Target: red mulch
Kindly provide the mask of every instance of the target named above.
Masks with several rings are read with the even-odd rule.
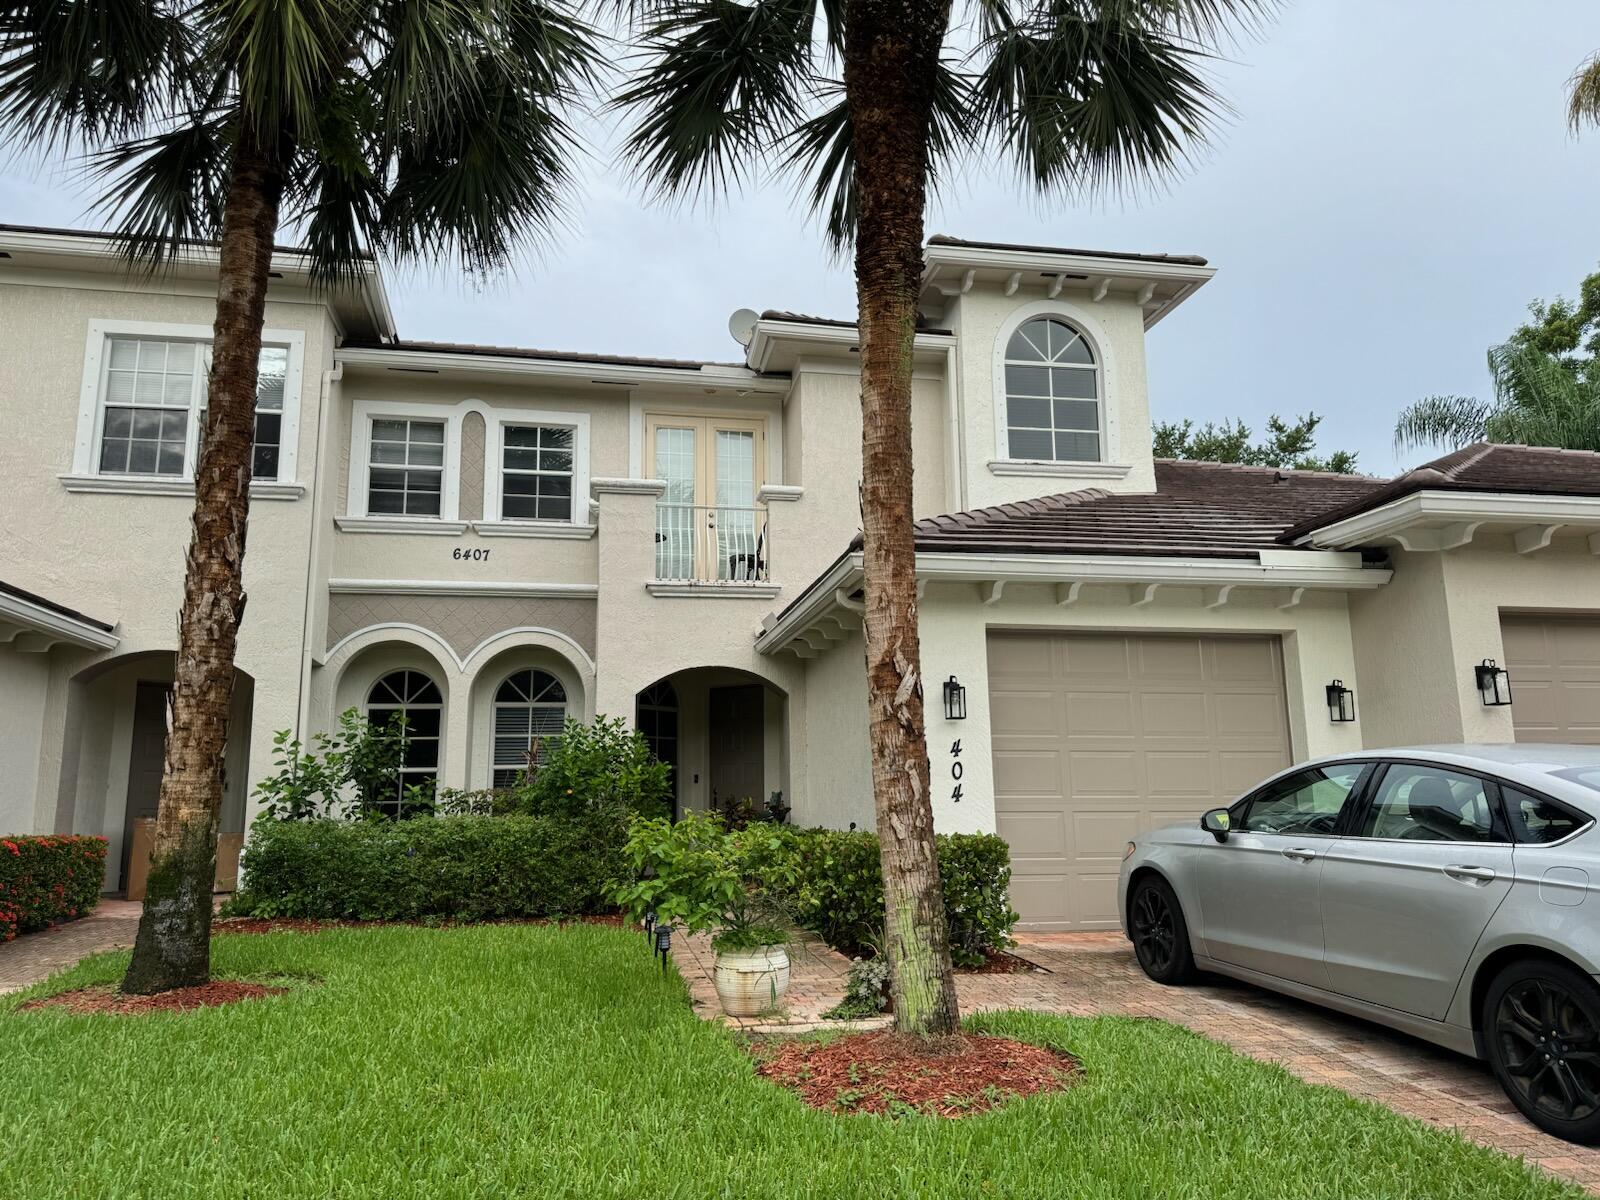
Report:
[[[984,950],[986,960],[983,965],[975,967],[960,966],[954,969],[961,974],[1006,974],[1036,972],[1044,973],[1044,969],[1031,962],[1016,955],[1001,951]]]
[[[620,927],[624,922],[620,913],[572,918],[510,918],[479,922],[447,921],[432,923],[421,921],[369,921],[330,919],[232,917],[213,920],[212,933],[233,933],[256,934],[282,932],[314,933],[339,928],[366,928],[397,925],[413,927],[442,928],[486,924],[545,925],[593,924]]]
[[[960,1117],[988,1111],[1012,1099],[1066,1088],[1079,1071],[1077,1061],[1068,1054],[1008,1039],[973,1034],[931,1043],[886,1032],[868,1032],[825,1042],[792,1040],[768,1043],[758,1050],[757,1073],[798,1093],[809,1105],[826,1111],[899,1115],[909,1110],[929,1115]]]
[[[206,984],[175,989],[147,996],[124,994],[109,986],[87,987],[31,1001],[19,1007],[19,1012],[48,1007],[64,1008],[78,1014],[111,1013],[121,1015],[131,1015],[161,1011],[183,1011],[232,1003],[287,992],[287,988],[232,980],[214,980]]]

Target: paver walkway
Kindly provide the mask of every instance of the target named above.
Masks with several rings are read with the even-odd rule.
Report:
[[[101,900],[91,916],[35,933],[22,935],[11,942],[0,944],[0,995],[22,989],[97,952],[134,945],[142,903],[119,900]]]
[[[1114,1014],[1155,1018],[1179,1024],[1259,1059],[1277,1063],[1308,1082],[1336,1087],[1536,1164],[1600,1193],[1600,1148],[1576,1146],[1545,1135],[1525,1120],[1506,1099],[1486,1066],[1384,1028],[1256,988],[1224,984],[1170,989],[1149,981],[1138,968],[1128,942],[1119,934],[1022,934],[1015,952],[1045,971],[1006,975],[960,974],[956,980],[962,1011],[1021,1008],[1084,1016]],[[754,1032],[798,1032],[818,1026],[820,1014],[842,997],[847,961],[824,946],[808,942],[791,955],[792,986],[782,1013],[740,1022],[721,1016],[710,976],[712,955],[706,938],[679,938],[673,953],[689,984],[697,1013]]]

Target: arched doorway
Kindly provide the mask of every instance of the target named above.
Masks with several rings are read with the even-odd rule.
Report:
[[[659,760],[673,765],[677,814],[689,809],[750,814],[785,805],[788,788],[788,697],[778,686],[750,672],[734,668],[702,667],[685,669],[659,679],[635,694],[635,724]]]

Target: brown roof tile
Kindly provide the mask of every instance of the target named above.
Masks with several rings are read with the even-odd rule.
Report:
[[[1280,534],[1280,541],[1292,542],[1324,527],[1423,490],[1462,491],[1542,495],[1600,496],[1600,454],[1586,451],[1479,442],[1469,445],[1414,469],[1361,496],[1354,497],[1323,512],[1308,514]]]
[[[944,246],[1019,252],[1057,254],[1085,257],[1129,260],[1192,266],[1206,266],[1208,261],[1203,257],[1195,255],[1125,252],[968,240],[942,235],[934,235],[928,239],[928,246]]]
[[[520,358],[546,361],[644,367],[693,371],[705,366],[744,367],[744,363],[670,359],[470,344],[409,340],[385,342],[353,339],[344,343],[345,348]]]

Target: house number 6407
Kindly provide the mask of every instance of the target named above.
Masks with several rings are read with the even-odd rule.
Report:
[[[963,764],[960,757],[962,752],[960,739],[956,739],[951,745],[950,752],[952,761],[950,771],[953,785],[950,799],[954,802],[959,802],[962,798],[962,779],[964,772]]]
[[[475,561],[488,561],[491,551],[483,548],[465,548],[457,547],[452,550],[452,558],[456,560]]]

